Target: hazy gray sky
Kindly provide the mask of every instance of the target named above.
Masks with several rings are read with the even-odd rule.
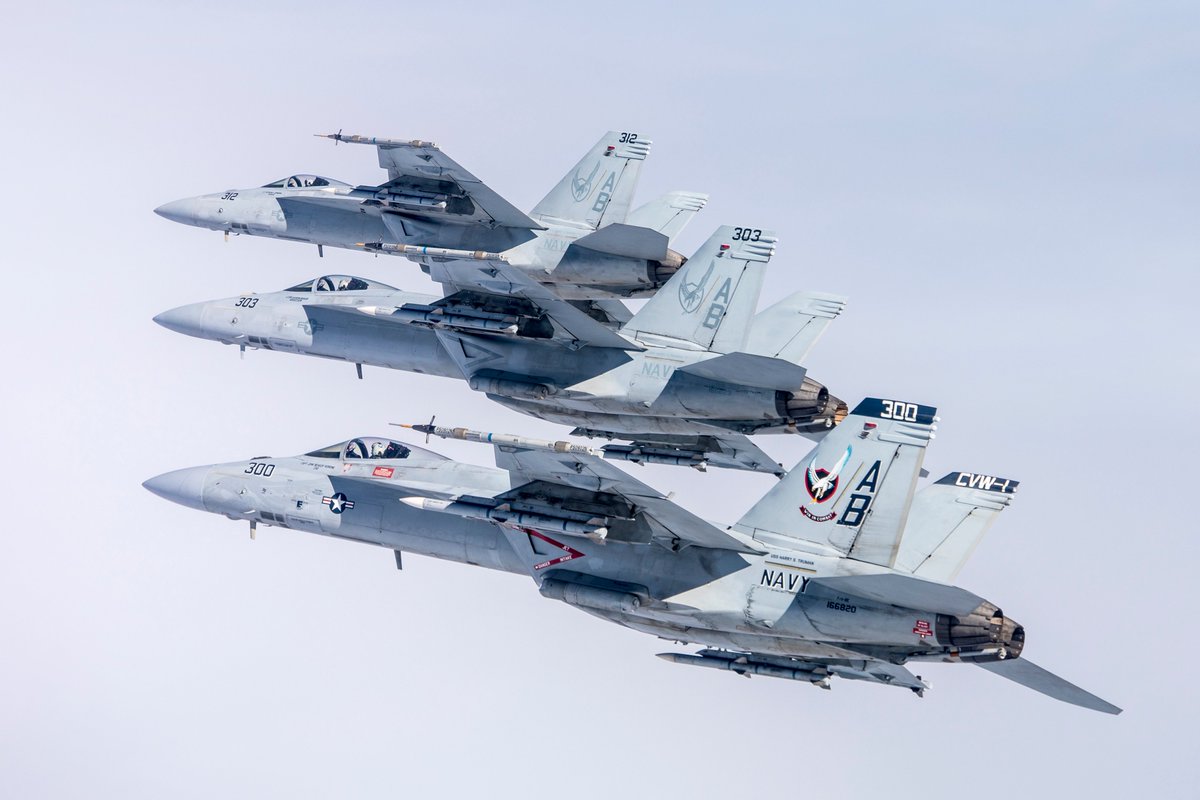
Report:
[[[8,367],[4,407],[6,522],[0,530],[0,797],[656,796],[1045,797],[1192,796],[1195,791],[1196,641],[1191,618],[1196,560],[1197,224],[1200,207],[1200,12],[1194,3],[818,4],[592,4],[550,14],[551,4],[212,3],[26,4],[6,10],[0,89],[5,274],[12,290],[1,321]],[[249,290],[276,290],[324,272],[350,272],[416,290],[433,288],[410,262],[243,237],[231,240],[154,217],[152,208],[171,199],[312,172],[362,183],[379,179],[373,153],[311,137],[335,130],[434,141],[519,207],[530,208],[605,129],[635,129],[655,140],[638,198],[681,187],[713,194],[678,248],[690,253],[716,225],[752,223],[781,233],[767,294],[803,287],[849,294],[852,303],[815,352],[811,372],[847,400],[878,393],[939,405],[943,423],[926,461],[930,471],[977,470],[1021,479],[1021,492],[959,579],[999,605],[1028,628],[1027,657],[1127,709],[1116,719],[1056,703],[969,666],[932,665],[919,670],[935,684],[928,697],[842,681],[833,691],[674,666],[652,657],[669,646],[540,598],[528,579],[413,557],[398,574],[387,551],[270,528],[251,544],[244,526],[167,503],[140,488],[143,478],[174,468],[270,453],[282,456],[437,413],[444,422],[551,437],[563,430],[509,413],[454,382],[371,369],[360,383],[349,365],[236,349],[174,335],[150,322],[164,308]],[[637,474],[707,517],[732,522],[772,483],[771,477],[644,468]],[[808,449],[803,441],[775,437],[762,444],[789,465]],[[439,443],[453,457],[489,462],[486,448]]]

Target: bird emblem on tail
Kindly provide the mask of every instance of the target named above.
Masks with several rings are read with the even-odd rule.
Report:
[[[808,493],[813,500],[818,503],[826,502],[835,494],[840,473],[847,463],[852,453],[852,446],[847,446],[846,450],[831,470],[816,465],[816,455],[810,462],[806,469],[805,478],[805,486]]]

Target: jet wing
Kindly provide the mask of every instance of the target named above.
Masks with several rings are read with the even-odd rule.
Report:
[[[705,649],[695,654],[661,653],[657,656],[672,663],[730,671],[745,676],[758,675],[807,682],[828,689],[831,678],[838,677],[906,688],[922,696],[929,684],[903,666],[876,659],[866,658],[855,652],[827,645],[828,657],[788,657],[752,652],[738,652],[726,650]]]
[[[339,134],[317,135],[338,142],[369,145],[377,147],[379,165],[388,171],[389,182],[376,187],[358,187],[354,194],[358,196],[373,196],[377,202],[403,213],[437,218],[443,221],[484,225],[491,228],[502,227],[536,230],[545,228],[513,206],[432,143],[418,140],[406,141],[356,135]]]
[[[650,463],[691,466],[704,471],[708,466],[769,473],[781,478],[787,471],[744,435],[735,433],[691,436],[649,433],[627,434],[580,428],[572,430],[572,435],[626,440],[630,443],[602,445],[602,449],[606,458],[644,464]]]
[[[481,293],[526,300],[540,309],[561,328],[563,334],[554,338],[569,340],[573,347],[593,346],[630,350],[644,349],[569,301],[563,299],[550,289],[535,281],[521,270],[501,259],[487,260],[448,259],[423,257],[422,262],[429,270],[430,278],[442,284],[446,295],[464,291]]]
[[[586,346],[631,350],[645,349],[618,333],[615,327],[624,308],[618,303],[595,305],[587,301],[566,301],[502,260],[461,260],[441,261],[424,258],[432,264],[430,271],[443,285],[445,296],[430,303],[408,302],[401,305],[349,305],[319,302],[317,296],[304,307],[313,315],[325,313],[351,316],[363,325],[417,325],[454,335],[477,336],[514,336],[533,341],[551,341],[576,349]]]
[[[661,493],[633,478],[620,469],[598,457],[585,454],[526,449],[509,445],[495,445],[496,465],[510,472],[514,479],[526,481],[507,494],[516,497],[536,496],[551,504],[564,499],[564,508],[570,509],[572,499],[580,498],[579,492],[591,493],[591,503],[625,506],[629,515],[624,524],[610,524],[611,537],[629,540],[658,541],[674,549],[689,545],[743,552],[761,552],[749,541],[712,525],[677,505]],[[506,500],[510,497],[500,496],[495,499]],[[586,513],[596,513],[583,508]]]

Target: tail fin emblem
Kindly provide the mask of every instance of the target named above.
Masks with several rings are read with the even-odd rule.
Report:
[[[680,284],[678,295],[681,307],[687,313],[695,312],[703,298],[706,285],[715,270],[715,263],[710,262],[708,269],[698,283],[689,283],[687,279],[690,275],[690,270]]]
[[[805,488],[812,499],[819,504],[825,502],[833,497],[836,492],[840,471],[844,468],[852,453],[852,446],[847,446],[846,450],[832,469],[828,469],[816,466],[816,456],[811,460],[805,472]]]
[[[586,179],[581,179],[578,169],[572,179],[571,189],[573,197],[577,202],[581,202],[587,198],[591,191],[594,180],[600,168],[599,162],[596,162],[591,173]]]

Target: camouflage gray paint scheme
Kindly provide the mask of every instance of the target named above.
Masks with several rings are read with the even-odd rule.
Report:
[[[844,298],[801,291],[756,314],[765,269],[775,250],[775,234],[755,228],[728,226],[719,228],[665,287],[632,316],[619,301],[566,301],[502,259],[426,259],[431,275],[445,286],[445,297],[415,294],[350,276],[325,276],[278,293],[245,295],[180,307],[156,316],[157,323],[180,333],[239,346],[305,354],[465,380],[470,387],[511,408],[542,419],[577,426],[578,433],[626,441],[608,447],[613,456],[635,460],[733,467],[782,474],[783,470],[746,437],[751,433],[801,433],[818,439],[844,415],[847,407],[800,366],[819,336],[844,307]]]
[[[494,441],[497,469],[455,462],[422,448],[386,439],[358,438],[295,458],[257,458],[167,473],[146,481],[145,488],[177,503],[240,520],[371,543],[396,551],[420,554],[529,576],[544,595],[626,627],[703,649],[694,653],[662,653],[668,661],[754,675],[788,678],[828,688],[834,676],[904,688],[922,696],[929,684],[907,667],[923,661],[971,663],[1061,700],[1111,714],[1121,710],[1024,659],[1025,631],[993,603],[947,583],[1012,496],[1017,481],[958,471],[914,494],[926,445],[934,437],[935,409],[913,403],[868,398],[733,526],[707,523],[583,448],[466,432],[459,437]]]
[[[683,257],[669,249],[669,242],[706,203],[707,195],[683,191],[672,192],[630,213],[630,208],[641,166],[652,144],[635,132],[609,131],[528,215],[518,210],[431,143],[328,134],[334,141],[376,146],[381,167],[388,171],[388,181],[379,185],[356,186],[316,175],[298,174],[260,187],[230,190],[169,202],[156,209],[157,214],[176,222],[221,231],[378,253],[413,255],[424,248],[453,251],[468,257],[475,252],[504,256],[509,263],[568,298],[629,297],[652,295],[683,263]]]

